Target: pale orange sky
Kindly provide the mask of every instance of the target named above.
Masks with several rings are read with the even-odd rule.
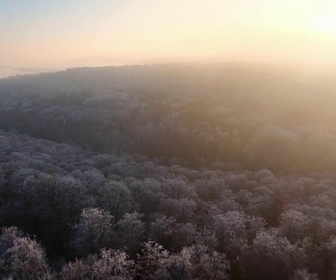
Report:
[[[0,66],[32,67],[56,69],[69,67],[131,64],[142,63],[194,61],[246,61],[336,64],[336,1],[324,0],[205,0],[95,0],[60,0],[4,1],[0,0]]]

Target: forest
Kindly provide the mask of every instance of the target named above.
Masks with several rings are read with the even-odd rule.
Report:
[[[301,280],[336,279],[336,118],[334,106],[336,83],[326,75],[275,67],[246,64],[188,64],[184,63],[91,68],[74,68],[59,72],[17,76],[0,80],[0,279],[61,279],[65,280],[100,279],[227,280]]]

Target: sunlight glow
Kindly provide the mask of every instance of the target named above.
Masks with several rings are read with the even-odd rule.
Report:
[[[336,2],[327,0],[316,1],[312,0],[211,0],[207,1],[199,0],[143,0],[55,1],[0,1],[0,35],[3,39],[0,46],[0,65],[24,67],[61,68],[68,67],[152,63],[163,62],[249,60],[269,62],[273,61],[290,62],[294,61],[335,63],[336,35],[336,17],[331,13],[336,10]],[[39,2],[39,5],[29,4],[34,2]]]
[[[322,33],[324,33],[328,36],[332,37],[336,37],[336,14],[334,17],[330,18],[326,18],[320,19],[315,22],[315,26],[316,30]]]

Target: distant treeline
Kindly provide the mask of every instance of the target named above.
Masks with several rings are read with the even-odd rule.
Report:
[[[333,95],[336,89],[331,83],[308,80],[303,76],[288,74],[272,69],[246,67],[234,65],[210,66],[202,65],[158,65],[156,66],[140,66],[73,69],[57,73],[18,77],[2,80],[0,84],[0,128],[7,130],[13,129],[40,138],[49,139],[57,142],[72,141],[87,149],[104,152],[122,152],[145,155],[162,160],[165,163],[178,163],[192,167],[210,166],[217,163],[255,170],[266,167],[276,171],[333,171],[336,164],[336,118],[333,105],[336,99]]]

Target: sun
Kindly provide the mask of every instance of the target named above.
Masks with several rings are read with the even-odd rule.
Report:
[[[323,18],[316,21],[314,25],[314,29],[320,33],[324,34],[329,36],[336,37],[336,14],[335,17],[329,18]]]

